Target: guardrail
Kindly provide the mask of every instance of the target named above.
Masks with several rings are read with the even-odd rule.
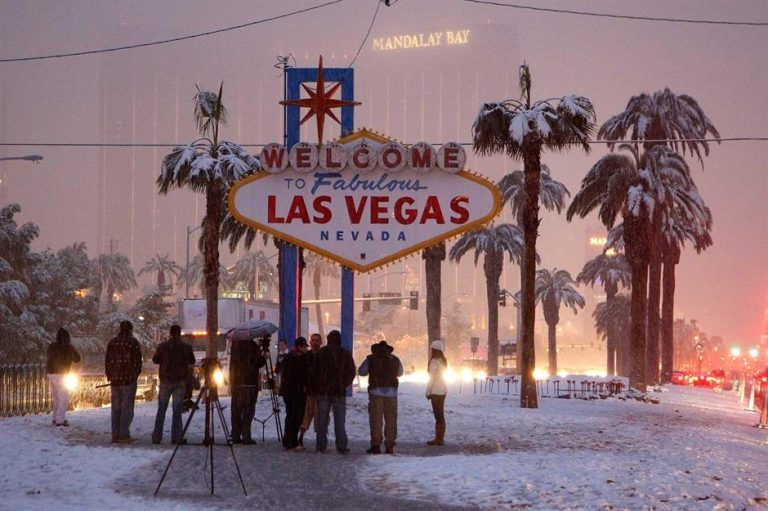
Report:
[[[50,413],[52,406],[45,364],[17,364],[15,365],[0,365],[0,413],[2,417]],[[87,373],[78,375],[79,381],[77,388],[70,392],[69,409],[99,407],[110,404],[110,389],[104,374]],[[157,398],[157,373],[143,373],[138,380],[137,400],[151,401]]]

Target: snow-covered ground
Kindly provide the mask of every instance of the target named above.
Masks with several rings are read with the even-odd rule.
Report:
[[[768,508],[768,431],[755,428],[757,413],[746,412],[734,393],[719,394],[707,389],[668,387],[668,392],[654,393],[660,405],[634,401],[541,399],[539,409],[519,409],[517,396],[472,393],[472,386],[454,387],[447,401],[447,446],[427,447],[423,442],[432,436],[433,420],[420,383],[402,383],[396,456],[371,456],[364,453],[368,445],[367,395],[360,391],[349,401],[347,421],[352,453],[337,455],[331,442],[327,454],[314,453],[314,433],[309,434],[306,453],[284,452],[276,441],[274,421],[266,421],[266,443],[234,448],[249,496],[243,495],[229,449],[220,445],[214,449],[216,496],[209,496],[206,448],[190,445],[180,448],[157,498],[152,496],[173,449],[169,444],[151,445],[150,438],[156,404],[138,404],[132,434],[138,440],[130,445],[110,445],[109,408],[68,412],[69,428],[52,427],[49,415],[0,419],[0,510],[159,509],[287,508],[292,509],[596,509],[715,510]],[[197,413],[190,429],[190,442],[201,440],[203,413]],[[267,419],[270,401],[263,393],[259,399],[257,418]],[[261,439],[261,425],[255,422],[254,434]],[[166,424],[166,442],[170,425],[170,412]]]

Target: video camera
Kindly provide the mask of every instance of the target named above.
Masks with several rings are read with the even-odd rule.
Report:
[[[258,338],[257,341],[259,345],[263,351],[269,351],[271,339],[271,336],[267,335]]]

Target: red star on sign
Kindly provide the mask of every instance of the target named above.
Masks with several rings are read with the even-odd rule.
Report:
[[[325,82],[323,74],[322,55],[319,59],[317,82],[314,90],[302,82],[301,85],[310,97],[302,99],[280,101],[280,105],[286,105],[297,106],[303,108],[310,108],[299,124],[302,124],[308,120],[314,115],[316,118],[318,138],[318,143],[323,144],[323,131],[325,116],[327,115],[340,124],[342,123],[331,109],[347,106],[353,106],[360,105],[360,102],[336,99],[332,98],[341,86],[341,82],[336,83],[329,90],[325,91]]]

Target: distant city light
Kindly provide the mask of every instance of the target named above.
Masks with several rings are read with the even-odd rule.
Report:
[[[589,245],[592,246],[599,246],[601,247],[605,245],[607,241],[607,237],[590,237],[589,241]]]
[[[731,348],[730,353],[732,357],[739,357],[741,354],[741,348],[737,346],[735,346]]]
[[[759,353],[758,348],[754,347],[749,349],[749,356],[753,358],[757,358]]]

